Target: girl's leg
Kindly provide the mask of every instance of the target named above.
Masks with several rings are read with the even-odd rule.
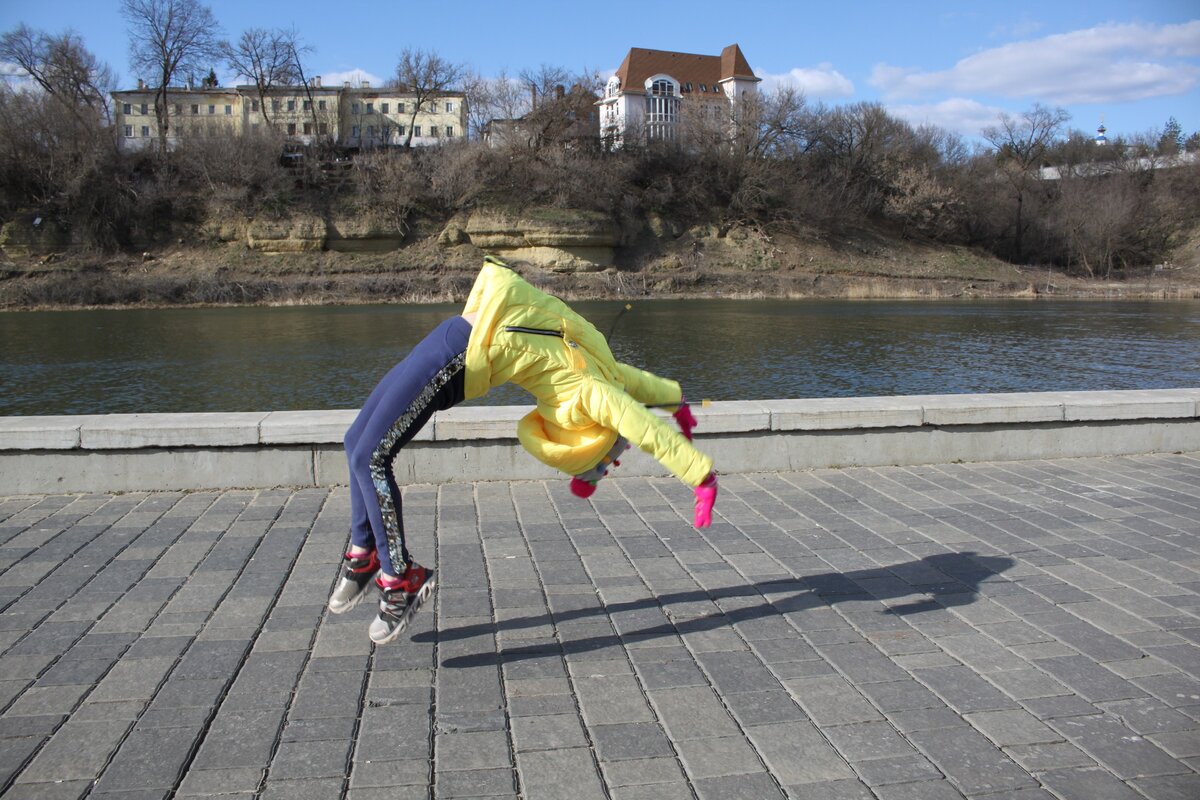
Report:
[[[433,573],[412,561],[404,536],[401,493],[392,469],[397,454],[438,410],[449,408],[463,400],[465,352],[471,328],[463,318],[454,316],[432,332],[379,383],[347,437],[350,476],[358,491],[358,506],[352,493],[352,514],[363,514],[372,533],[381,570],[377,580],[383,593],[379,614],[368,633],[377,644],[391,641],[403,631],[412,615],[432,593],[435,582]],[[353,524],[362,529],[362,516],[355,516]]]

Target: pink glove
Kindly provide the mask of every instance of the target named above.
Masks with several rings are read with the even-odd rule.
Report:
[[[583,480],[577,477],[573,477],[570,482],[570,490],[573,495],[582,499],[588,498],[595,492],[597,487],[595,483]]]
[[[676,421],[684,437],[690,441],[693,438],[692,431],[697,425],[697,421],[685,399],[681,399],[680,405],[677,410],[672,415]]]
[[[705,481],[694,489],[695,497],[695,504],[694,523],[696,528],[704,528],[711,525],[712,511],[718,492],[717,476],[715,471],[709,474]]]

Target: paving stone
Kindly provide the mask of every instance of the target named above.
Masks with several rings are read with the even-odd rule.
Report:
[[[145,789],[169,790],[175,785],[200,733],[194,727],[135,729],[123,742],[96,785],[96,791],[122,793]]]
[[[1142,795],[1103,769],[1093,768],[1075,768],[1047,771],[1038,776],[1040,781],[1058,797],[1064,800],[1144,800]]]
[[[769,775],[761,773],[745,774],[708,778],[695,781],[694,787],[701,800],[769,800],[786,797]]]
[[[649,697],[672,741],[680,741],[692,738],[708,738],[740,734],[738,727],[725,709],[717,695],[708,687],[668,689],[650,692]],[[774,695],[794,706],[785,693],[779,692]]]
[[[130,726],[130,722],[77,722],[73,720],[65,724],[45,745],[22,776],[31,781],[51,775],[60,780],[91,779],[98,777],[119,745]]]
[[[1094,715],[1050,720],[1048,724],[1070,741],[1092,756],[1122,779],[1137,777],[1172,774],[1184,771],[1176,759],[1170,756],[1149,741],[1137,735],[1115,718],[1107,715]]]
[[[1030,776],[983,736],[968,729],[952,728],[908,733],[909,738],[960,790],[969,795],[1015,789],[1034,785]]]
[[[824,782],[854,777],[853,772],[843,759],[830,747],[817,729],[810,722],[794,722],[754,727],[748,730],[748,735],[771,773],[783,785]]]
[[[436,736],[434,747],[439,768],[446,770],[475,770],[493,768],[502,768],[512,766],[507,735],[502,731],[475,732],[440,734]]]
[[[606,795],[590,750],[582,748],[570,748],[561,750],[517,753],[517,766],[525,798],[529,800],[560,800],[566,796],[575,800],[606,800]]]
[[[963,717],[1001,748],[1013,745],[1029,745],[1061,741],[1062,737],[1027,711],[1021,710],[1007,710],[968,714]]]
[[[512,720],[512,733],[515,750],[544,750],[575,747],[586,747],[588,743],[584,735],[583,728],[579,719],[575,714],[562,714],[556,715],[519,717]]]
[[[741,774],[750,774],[763,771],[763,764],[745,738],[738,736],[717,738],[695,739],[675,744],[680,758],[689,776],[695,781],[703,778]]]
[[[589,733],[593,740],[599,761],[613,761],[673,755],[671,745],[661,727],[653,723],[623,723],[610,725],[589,725]]]

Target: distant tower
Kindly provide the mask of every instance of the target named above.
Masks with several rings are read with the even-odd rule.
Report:
[[[1103,146],[1107,144],[1106,129],[1103,123],[1103,115],[1101,115],[1101,123],[1097,129],[1097,133],[1094,141],[1096,145]]]

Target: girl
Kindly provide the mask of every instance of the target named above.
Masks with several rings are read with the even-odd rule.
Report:
[[[344,569],[329,601],[330,612],[343,613],[360,603],[373,578],[381,591],[380,613],[368,629],[371,640],[380,644],[396,639],[436,587],[434,573],[413,561],[404,543],[400,490],[391,471],[395,455],[436,412],[484,394],[491,388],[511,381],[532,393],[538,405],[518,423],[518,439],[538,459],[573,476],[570,487],[576,496],[589,497],[608,468],[631,442],[652,455],[695,492],[695,526],[708,527],[718,486],[711,460],[689,441],[696,422],[677,383],[616,361],[603,335],[560,300],[533,287],[498,259],[487,256],[461,315],[445,320],[388,373],[371,394],[344,438],[351,478],[351,547],[344,557]],[[681,435],[647,407],[671,409]]]

